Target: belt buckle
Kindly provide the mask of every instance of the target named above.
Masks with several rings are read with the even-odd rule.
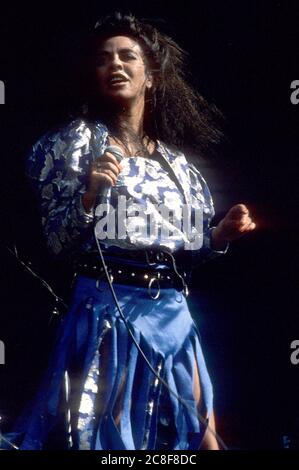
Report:
[[[153,277],[149,280],[148,289],[148,293],[151,299],[156,300],[160,297],[160,292],[161,290],[159,281],[160,275],[160,273],[159,272],[157,277]],[[157,282],[158,286],[158,290],[156,294],[154,296],[152,293],[152,286],[155,281]]]

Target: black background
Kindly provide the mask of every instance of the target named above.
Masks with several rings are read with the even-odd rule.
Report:
[[[225,113],[230,144],[221,152],[217,160],[206,163],[202,170],[207,179],[214,197],[217,223],[234,203],[242,202],[248,205],[257,224],[256,231],[232,244],[227,256],[203,265],[195,274],[190,302],[201,331],[207,361],[214,385],[218,431],[229,447],[238,449],[283,448],[283,436],[290,436],[292,448],[299,448],[299,432],[298,389],[299,367],[290,363],[290,342],[299,337],[297,289],[298,255],[298,173],[297,156],[299,143],[298,128],[299,107],[290,103],[290,83],[299,78],[298,61],[298,34],[299,6],[297,1],[225,1],[205,0],[196,2],[151,1],[141,6],[136,2],[48,2],[1,5],[0,26],[0,78],[5,84],[6,104],[0,106],[1,204],[1,305],[0,338],[6,345],[6,364],[0,367],[0,409],[3,430],[8,429],[34,391],[47,361],[55,325],[55,320],[48,326],[54,303],[50,294],[30,274],[26,273],[7,248],[16,245],[20,256],[62,294],[71,277],[67,267],[53,265],[46,253],[32,197],[23,176],[23,162],[30,146],[42,133],[65,117],[71,97],[68,72],[70,59],[81,40],[95,23],[97,17],[118,7],[127,8],[140,17],[155,19],[156,26],[179,42],[190,54],[190,70],[195,84],[205,97],[216,104]]]

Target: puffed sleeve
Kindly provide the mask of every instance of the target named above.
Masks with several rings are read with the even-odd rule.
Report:
[[[79,242],[90,234],[92,217],[85,212],[82,202],[82,196],[86,189],[87,173],[91,156],[90,143],[91,132],[84,122],[77,120],[57,132],[48,132],[33,145],[27,160],[26,171],[38,199],[38,203],[41,214],[42,227],[50,252],[56,257],[64,255],[73,250]]]
[[[192,250],[192,262],[193,266],[220,256],[228,252],[229,244],[228,242],[225,249],[220,251],[212,248],[212,240],[211,235],[216,226],[211,226],[211,221],[215,214],[213,200],[208,185],[198,169],[193,164],[189,163],[189,175],[191,184],[190,189],[192,197],[200,199],[203,205],[203,242],[201,248],[198,250]]]

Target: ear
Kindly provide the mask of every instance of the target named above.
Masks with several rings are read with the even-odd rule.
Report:
[[[146,88],[148,89],[152,88],[153,84],[153,79],[152,74],[148,74],[147,76],[146,83]]]

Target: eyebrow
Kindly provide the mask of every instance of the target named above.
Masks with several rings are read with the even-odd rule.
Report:
[[[126,52],[135,53],[135,54],[137,53],[134,49],[130,48],[123,48],[118,51],[119,52],[123,52],[121,53]],[[106,50],[100,49],[95,52],[98,54],[103,54],[108,55],[113,53]]]

